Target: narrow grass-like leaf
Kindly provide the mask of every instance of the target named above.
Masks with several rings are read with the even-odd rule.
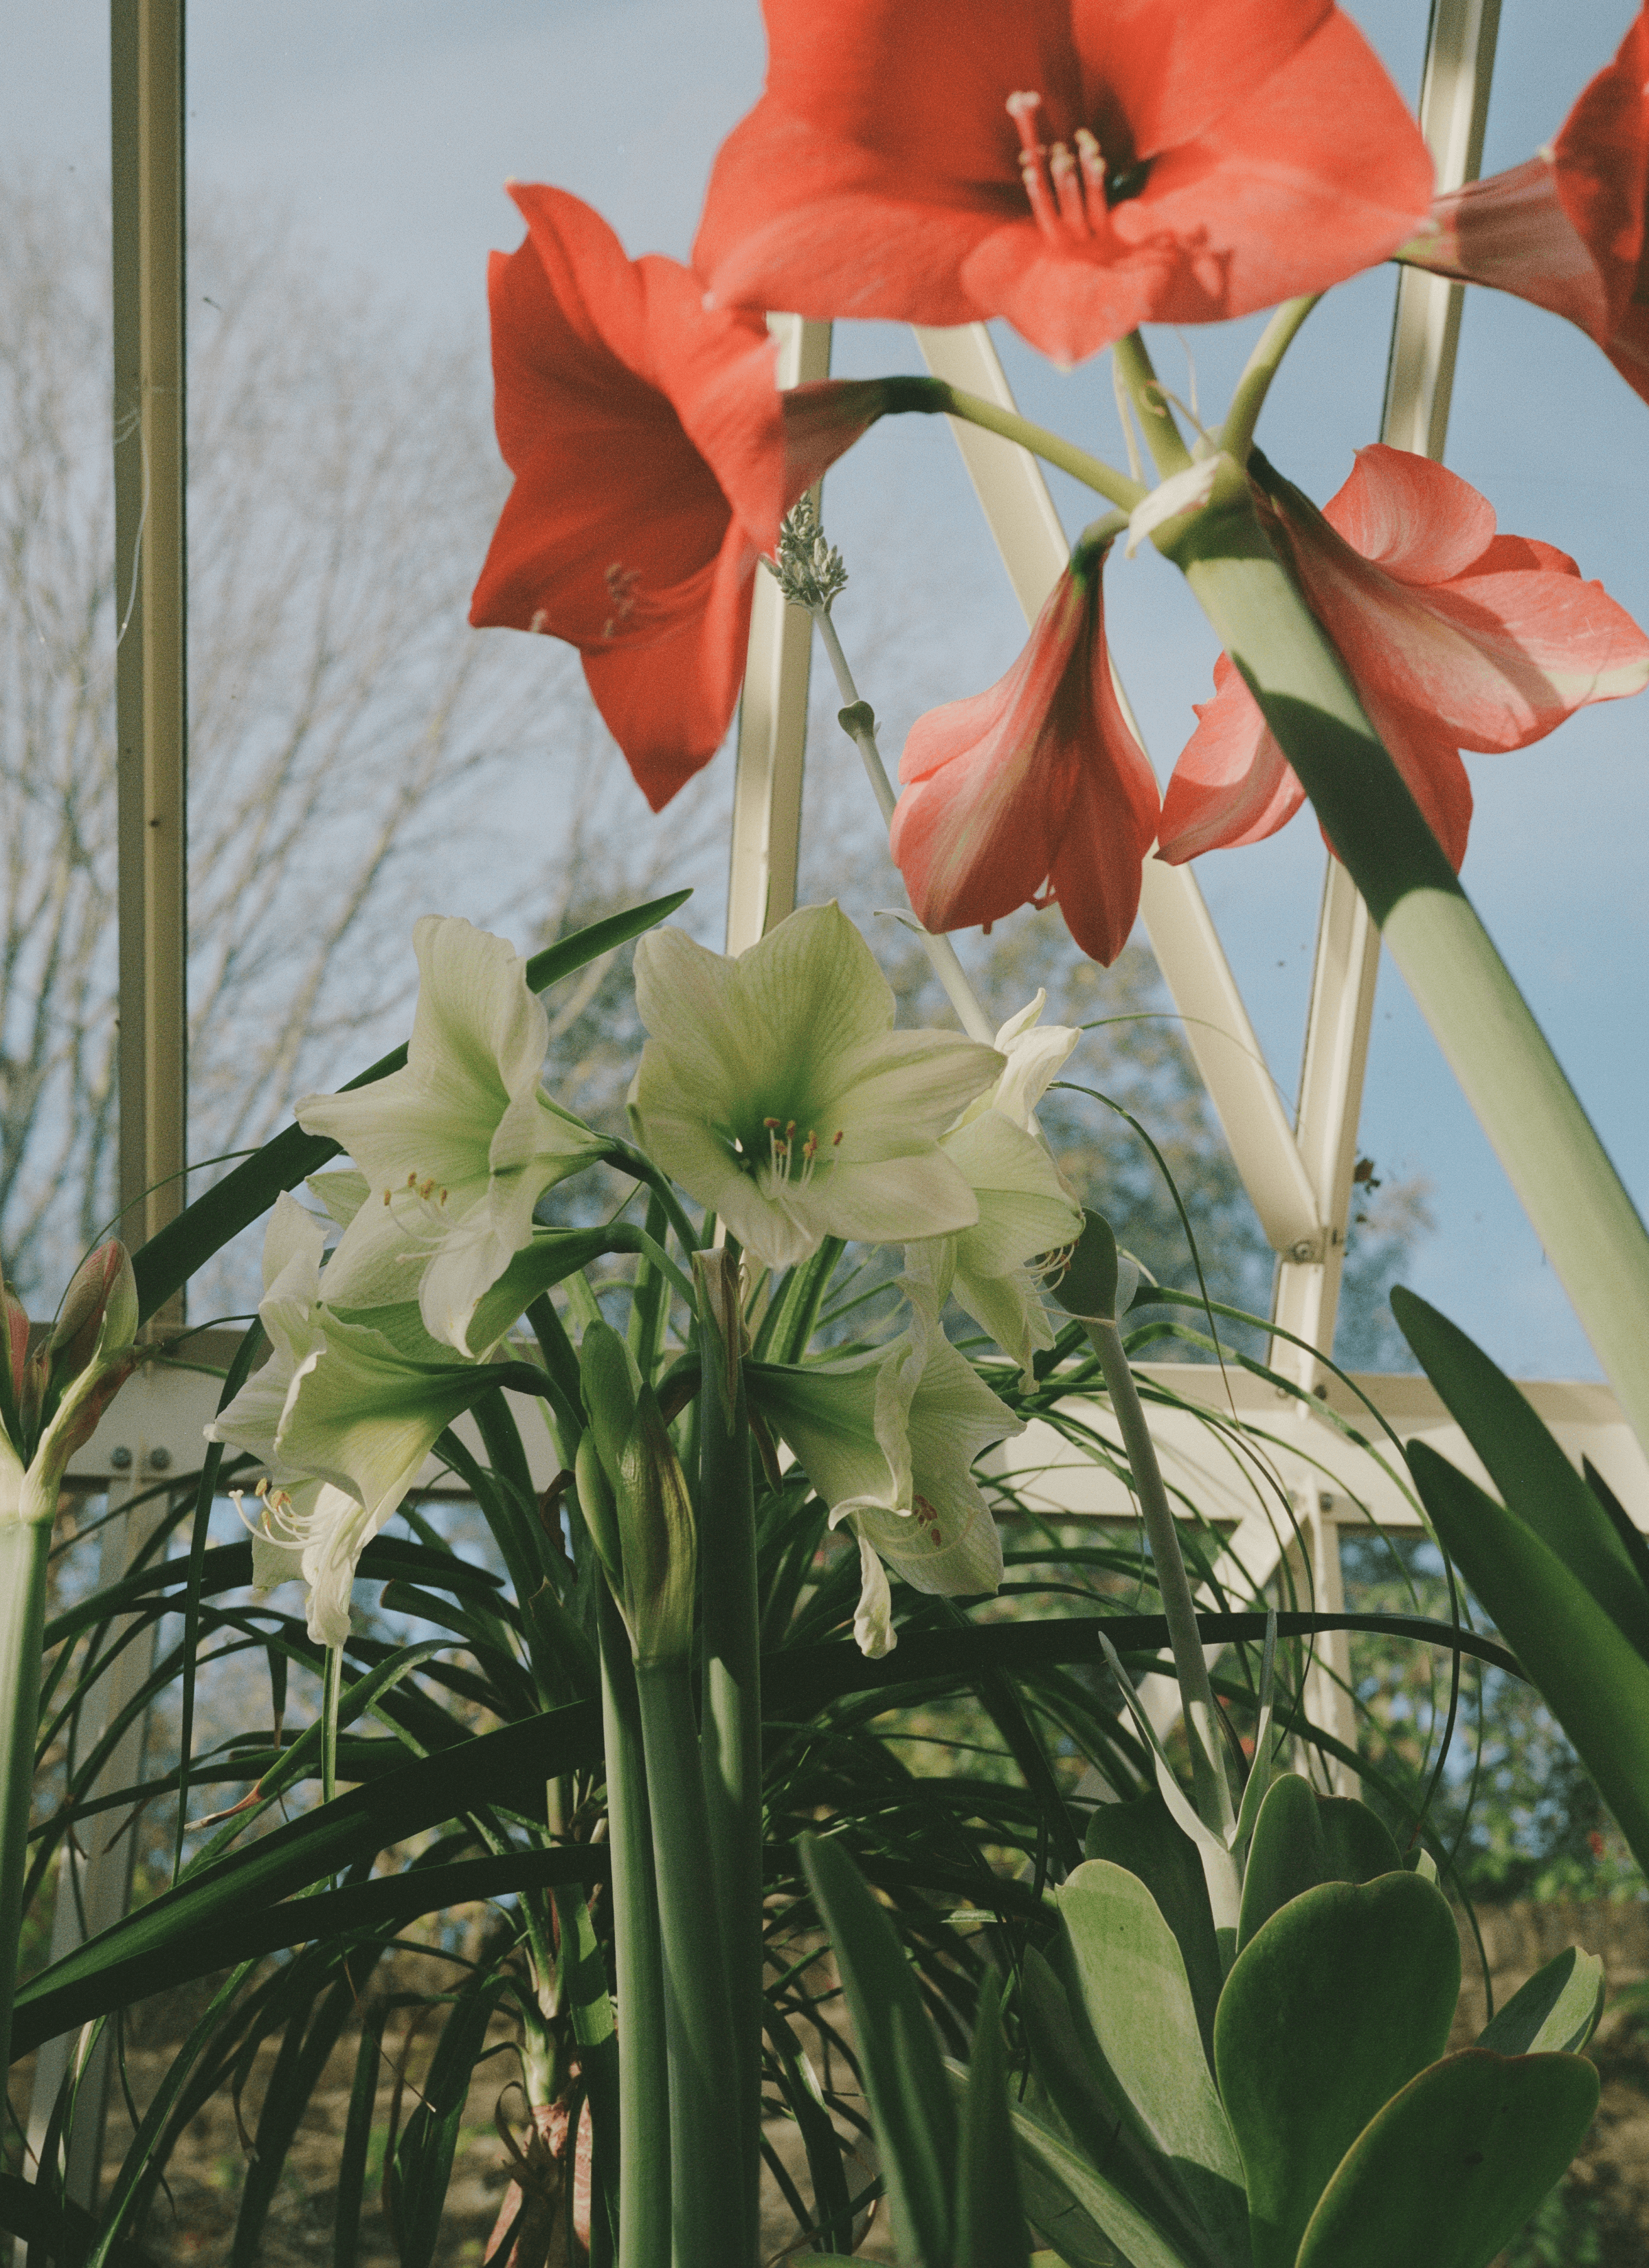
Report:
[[[854,2023],[899,2242],[915,2268],[951,2268],[958,2140],[956,2118],[939,2050],[913,1974],[890,1921],[873,1899],[849,1856],[836,1840],[807,1834],[799,1846],[802,1865],[828,1933]]]
[[[968,2084],[962,2107],[955,2220],[954,2268],[1028,2268],[1029,2245],[1017,2172],[1001,2017],[1001,1988],[994,1974],[988,1973],[981,1989]]]

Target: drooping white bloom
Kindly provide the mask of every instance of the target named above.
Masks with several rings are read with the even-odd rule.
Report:
[[[549,1036],[546,1011],[526,983],[524,962],[507,942],[455,918],[424,917],[414,927],[420,988],[406,1068],[365,1087],[302,1099],[296,1114],[305,1130],[335,1138],[348,1151],[374,1194],[353,1216],[332,1263],[328,1300],[335,1307],[379,1307],[416,1296],[430,1335],[467,1354],[476,1306],[531,1238],[533,1211],[546,1189],[602,1154],[603,1139],[548,1099],[540,1081]]]
[[[631,1094],[640,1138],[652,1157],[769,1267],[784,1267],[807,1258],[828,1234],[871,1241],[899,1241],[971,1226],[978,1209],[964,1174],[939,1149],[939,1134],[1005,1068],[1002,1056],[973,1042],[938,1032],[894,1030],[894,998],[868,946],[834,903],[799,909],[739,957],[715,954],[667,927],[643,938],[636,951],[637,1005],[649,1034]]]
[[[1081,1036],[1075,1027],[1038,1026],[1046,992],[1040,991],[1029,1005],[1001,1027],[996,1041],[1007,1063],[994,1086],[972,1102],[941,1140],[941,1149],[966,1177],[977,1199],[978,1220],[953,1234],[909,1246],[906,1270],[914,1296],[931,1301],[935,1314],[952,1295],[1019,1366],[1028,1388],[1034,1353],[1052,1344],[1054,1335],[1027,1262],[1069,1243],[1081,1230],[1081,1214],[1036,1128],[1034,1108]]]
[[[912,1308],[909,1329],[884,1350],[844,1360],[788,1367],[748,1366],[751,1399],[793,1451],[818,1493],[830,1506],[831,1526],[850,1522],[861,1546],[861,1594],[855,1617],[855,1637],[865,1653],[880,1657],[895,1644],[885,1563],[917,1590],[951,1596],[994,1592],[1004,1571],[1001,1544],[993,1518],[970,1469],[984,1447],[1025,1430],[919,1305]]]
[[[271,1217],[263,1253],[264,1295],[258,1312],[273,1346],[270,1358],[205,1431],[207,1437],[248,1450],[262,1462],[273,1487],[265,1515],[260,1583],[300,1572],[310,1587],[309,1628],[317,1642],[338,1646],[348,1634],[350,1587],[361,1551],[398,1507],[443,1430],[475,1397],[476,1367],[424,1334],[415,1305],[405,1300],[388,1328],[349,1322],[327,1305],[332,1269],[321,1267],[325,1230],[296,1200],[283,1193]],[[285,1560],[269,1557],[269,1545],[286,1546]]]

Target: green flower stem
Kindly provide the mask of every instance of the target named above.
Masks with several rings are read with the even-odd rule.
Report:
[[[613,1138],[607,1149],[602,1154],[602,1161],[645,1185],[659,1201],[684,1253],[689,1255],[700,1247],[703,1240],[695,1231],[666,1177],[645,1153],[620,1138]]]
[[[1336,651],[1264,537],[1245,482],[1232,467],[1204,512],[1162,528],[1160,548],[1178,564],[1257,701],[1491,1142],[1641,1443],[1649,1443],[1649,1235],[1601,1141],[1427,823],[1364,712]]]
[[[860,697],[828,607],[812,610],[845,705],[838,719],[857,747],[885,823],[891,825],[897,798],[879,751],[873,711]],[[913,920],[911,926],[923,943],[936,974],[968,1036],[990,1045],[994,1044],[995,1029],[975,995],[948,935],[932,933]]]
[[[1247,462],[1257,421],[1272,382],[1292,341],[1322,295],[1315,294],[1298,298],[1276,309],[1253,350],[1235,387],[1221,432],[1221,445],[1240,466]]]
[[[1137,413],[1146,445],[1159,474],[1165,479],[1189,468],[1193,460],[1184,443],[1141,336],[1136,330],[1113,346],[1114,364]],[[1145,490],[1137,488],[1130,498],[1101,490],[1130,510],[1144,498]]]
[[[713,1323],[700,1326],[703,1380],[699,1396],[700,1488],[697,1511],[703,1668],[701,1753],[716,1896],[737,2050],[735,2122],[740,2129],[744,2211],[750,2228],[757,2227],[760,2153],[763,1942],[762,1705],[760,1674],[760,1615],[750,1437],[742,1360],[738,1362],[732,1408],[726,1404],[725,1353]]]
[[[1192,1594],[1154,1447],[1119,1330],[1115,1322],[1090,1318],[1086,1324],[1121,1432],[1152,1557],[1153,1572],[1167,1625],[1186,1719],[1197,1813],[1207,1827],[1228,1843],[1235,1821],[1218,1720]]]
[[[728,2077],[740,2068],[716,1904],[718,1892],[700,1764],[689,1663],[685,1659],[635,1662],[644,1742],[663,1962],[665,2025],[669,2074],[672,2268],[754,2268],[757,2238],[741,2208],[750,2188],[744,2171],[744,2123],[726,2115]],[[652,2255],[645,2268],[661,2268],[663,2251]]]
[[[45,1592],[51,1530],[49,1522],[11,1521],[0,1528],[0,2072],[9,2069],[11,2032],[33,1779],[43,1641]]]
[[[886,413],[945,414],[1002,436],[1058,468],[1120,506],[1130,511],[1147,494],[1144,486],[1097,457],[1030,420],[939,379],[905,377],[882,381],[887,390]]]
[[[628,1636],[605,1580],[597,1574],[599,1613],[619,2043],[619,2268],[656,2268],[670,2257],[671,2166],[662,1960],[639,1704]]]

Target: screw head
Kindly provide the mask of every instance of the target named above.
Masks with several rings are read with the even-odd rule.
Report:
[[[160,1445],[151,1449],[149,1454],[148,1462],[151,1468],[157,1471],[165,1471],[169,1468],[172,1462],[170,1450]]]
[[[117,1446],[111,1450],[109,1461],[112,1469],[123,1472],[130,1469],[133,1462],[133,1454],[129,1447],[123,1446]]]

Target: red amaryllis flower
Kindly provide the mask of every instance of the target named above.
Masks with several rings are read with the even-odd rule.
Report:
[[[1155,831],[1159,799],[1155,776],[1122,714],[1113,687],[1103,629],[1101,579],[1105,547],[1078,552],[1045,604],[1018,659],[1000,682],[982,694],[930,711],[911,728],[899,767],[903,792],[892,820],[891,847],[920,920],[931,931],[990,924],[1023,904],[1058,903],[1074,940],[1092,957],[1107,965],[1122,951],[1137,911],[1143,863]]]
[[[1359,32],[1327,0],[764,0],[770,58],[764,96],[721,149],[693,259],[719,300],[827,316],[889,317],[946,327],[1002,314],[1046,354],[1073,362],[1145,321],[1203,322],[1236,315],[1327,286],[1388,255],[1413,233],[1431,199],[1432,165],[1416,125]]]
[[[718,747],[732,718],[743,671],[756,556],[776,546],[782,515],[881,411],[885,392],[872,384],[821,384],[780,394],[775,386],[776,344],[760,317],[703,307],[702,284],[681,265],[654,254],[630,262],[607,223],[578,199],[548,186],[512,187],[530,232],[516,254],[492,255],[490,271],[497,441],[515,478],[472,600],[471,622],[548,632],[578,646],[593,696],[654,810],[661,808]]]
[[[1571,320],[1596,341],[1641,399],[1649,397],[1649,9],[1639,12],[1612,63],[1588,84],[1554,142],[1532,160],[1438,199],[1428,234],[1404,250],[1403,258],[1442,274],[1503,289]]]
[[[1359,450],[1351,476],[1321,512],[1255,457],[1257,506],[1273,542],[1292,566],[1310,606],[1338,649],[1366,711],[1455,868],[1463,859],[1473,798],[1459,750],[1507,751],[1542,739],[1581,705],[1636,693],[1649,681],[1649,640],[1630,616],[1560,550],[1535,540],[1497,534],[1493,507],[1459,476],[1419,456],[1376,444]],[[1197,709],[1199,725],[1182,753],[1165,797],[1158,855],[1177,865],[1207,850],[1262,840],[1292,818],[1305,795],[1244,682],[1223,655],[1216,668],[1216,699]]]

